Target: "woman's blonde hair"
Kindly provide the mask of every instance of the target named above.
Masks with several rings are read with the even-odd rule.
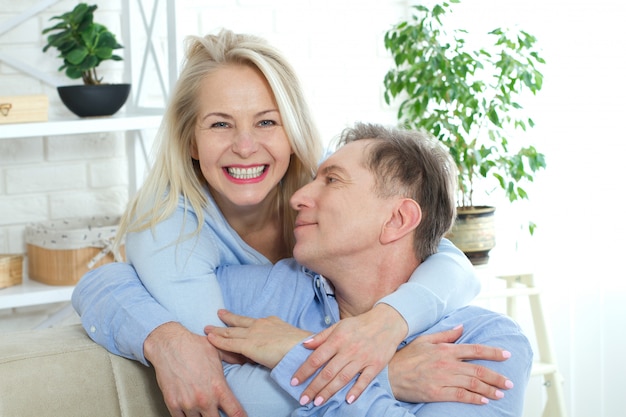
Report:
[[[200,230],[204,221],[203,208],[207,206],[206,193],[206,182],[196,161],[191,157],[191,146],[195,139],[195,128],[199,111],[197,97],[201,82],[209,74],[226,65],[237,64],[254,66],[264,75],[273,91],[287,136],[293,152],[288,169],[280,184],[276,204],[283,222],[283,235],[290,253],[294,244],[293,227],[296,213],[289,207],[289,199],[296,190],[310,181],[317,167],[322,151],[321,141],[303,94],[300,83],[292,67],[277,49],[268,44],[264,39],[251,35],[234,33],[228,30],[222,30],[216,35],[187,37],[185,60],[158,133],[158,148],[155,161],[144,183],[122,217],[116,242],[118,246],[127,232],[141,231],[154,226],[167,218],[175,211],[180,195],[196,214],[198,222],[197,234]]]

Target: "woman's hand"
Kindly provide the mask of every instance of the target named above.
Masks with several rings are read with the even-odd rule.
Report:
[[[351,381],[358,373],[362,373],[346,395],[346,400],[349,404],[356,400],[371,381],[389,362],[395,353],[400,342],[406,337],[408,326],[400,314],[389,305],[381,303],[368,312],[354,317],[344,319],[305,342],[303,346],[315,350],[293,376],[292,384],[296,385],[306,380],[320,368],[324,367],[305,389],[300,399],[301,405],[313,400],[316,405],[320,405]]]
[[[191,416],[219,417],[218,409],[222,410],[225,415],[232,417],[245,417],[246,413],[228,386],[223,374],[223,368],[217,350],[202,336],[193,334],[178,323],[171,322],[161,325],[150,334],[144,343],[144,353],[146,358],[155,368],[158,383],[163,395],[167,408],[173,417]]]
[[[302,340],[308,337],[311,333],[297,328],[274,316],[260,319],[256,319],[235,314],[225,310],[218,310],[218,316],[228,327],[205,326],[205,331],[211,344],[221,350],[242,355],[272,370],[292,348]]]
[[[477,404],[485,404],[490,399],[496,400],[505,396],[502,391],[513,387],[512,382],[505,377],[483,366],[465,362],[469,360],[477,360],[504,361],[510,357],[510,353],[502,349],[482,345],[468,344],[453,344],[462,334],[462,325],[449,331],[419,337],[399,351],[393,358],[389,366],[389,379],[396,399],[409,402],[438,402],[447,401]]]

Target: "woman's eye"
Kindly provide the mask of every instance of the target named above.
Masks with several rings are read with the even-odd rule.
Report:
[[[259,125],[263,127],[270,126],[274,126],[276,123],[272,120],[264,120],[260,122],[259,121]]]
[[[225,122],[218,122],[211,124],[211,127],[214,128],[221,128],[228,127],[228,124]]]
[[[326,177],[326,182],[329,183],[334,183],[338,181],[337,178],[333,177]]]

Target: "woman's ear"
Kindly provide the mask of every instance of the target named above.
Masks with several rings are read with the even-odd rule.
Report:
[[[195,160],[199,160],[199,154],[197,146],[197,143],[195,139],[194,138],[190,144],[190,151],[191,157]]]
[[[380,239],[382,244],[386,244],[402,238],[408,234],[412,233],[417,227],[420,224],[422,216],[421,208],[415,200],[408,198],[403,198],[394,205],[391,215],[387,221],[383,226]]]

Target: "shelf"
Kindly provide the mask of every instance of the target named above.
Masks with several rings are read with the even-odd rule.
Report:
[[[0,309],[4,309],[31,306],[61,302],[65,302],[70,301],[74,286],[56,286],[44,284],[27,278],[23,280],[22,284],[0,289]]]
[[[6,124],[0,125],[0,139],[8,139],[43,136],[66,135],[86,133],[108,132],[119,131],[127,131],[158,128],[161,122],[162,116],[162,110],[156,110],[153,112],[145,112],[133,114],[120,113],[113,116],[81,118],[76,117],[42,122],[24,123]]]

